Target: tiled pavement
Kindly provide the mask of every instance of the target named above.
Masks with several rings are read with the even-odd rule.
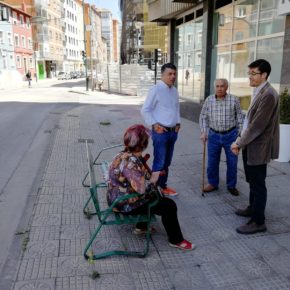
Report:
[[[104,147],[121,142],[124,129],[134,123],[142,122],[139,112],[140,106],[92,105],[82,105],[63,115],[54,133],[54,140],[44,175],[38,191],[28,227],[22,241],[23,251],[12,288],[14,290],[55,290],[128,289],[159,289],[196,289],[200,290],[251,289],[257,290],[290,289],[290,200],[289,189],[290,165],[273,162],[269,168],[267,220],[268,232],[251,236],[238,235],[234,229],[247,220],[234,215],[235,207],[247,205],[248,188],[244,178],[241,161],[239,165],[239,180],[238,187],[242,192],[239,197],[234,197],[226,192],[225,179],[225,161],[223,155],[221,163],[221,182],[219,191],[201,196],[202,147],[199,140],[199,132],[197,124],[184,119],[176,148],[169,181],[171,186],[175,187],[180,194],[176,199],[180,222],[185,237],[197,245],[196,251],[184,252],[168,247],[164,230],[159,219],[156,226],[157,232],[153,235],[149,255],[144,259],[128,257],[116,257],[104,259],[89,263],[83,258],[83,249],[97,223],[95,216],[89,220],[82,215],[82,208],[89,193],[80,184],[86,169],[85,145],[81,139],[94,139],[90,145],[93,153]],[[117,247],[141,248],[145,238],[133,236],[131,226],[107,227],[102,231],[94,247],[111,248]],[[110,160],[116,151],[104,153],[104,159]],[[94,271],[99,272],[99,277],[95,279],[90,278]],[[103,120],[110,121],[110,125],[100,125]]]

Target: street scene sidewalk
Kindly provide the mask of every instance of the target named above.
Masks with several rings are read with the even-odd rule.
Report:
[[[152,236],[149,253],[146,258],[123,257],[119,256],[98,260],[90,263],[83,258],[83,250],[98,222],[96,216],[87,220],[81,211],[89,194],[88,190],[82,187],[82,180],[87,170],[85,140],[89,138],[89,145],[94,156],[104,147],[121,143],[124,131],[130,125],[143,122],[140,113],[142,99],[132,96],[121,96],[97,92],[84,92],[79,96],[80,105],[61,116],[58,126],[53,129],[53,138],[45,171],[37,191],[31,193],[27,207],[13,244],[21,248],[20,258],[10,255],[4,274],[6,289],[72,290],[111,289],[159,289],[196,289],[200,290],[223,289],[290,289],[290,164],[273,161],[268,167],[268,200],[266,215],[267,232],[248,236],[236,234],[235,228],[248,220],[233,213],[237,207],[246,207],[248,199],[248,185],[245,180],[241,159],[239,161],[237,188],[241,191],[240,197],[229,195],[225,182],[226,172],[225,155],[221,160],[219,190],[202,196],[202,145],[199,138],[200,134],[198,124],[182,119],[182,126],[176,145],[169,178],[169,185],[176,189],[179,195],[174,198],[177,204],[180,224],[185,238],[197,245],[194,251],[185,252],[169,247],[164,229],[159,218],[154,226],[156,231]],[[142,249],[145,237],[132,235],[133,226],[112,226],[105,229],[95,241],[95,246],[102,249],[131,248]],[[103,159],[110,161],[120,148],[105,152]],[[98,96],[107,97],[107,101],[98,102]],[[153,156],[151,143],[147,151]],[[16,265],[16,272],[10,270]],[[75,92],[82,93],[81,89]]]

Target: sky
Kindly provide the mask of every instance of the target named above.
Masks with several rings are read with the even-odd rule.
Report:
[[[113,18],[117,18],[120,22],[121,18],[121,16],[119,6],[119,0],[89,0],[85,2],[89,2],[90,4],[94,4],[96,7],[101,8],[105,8],[111,11],[113,15]]]

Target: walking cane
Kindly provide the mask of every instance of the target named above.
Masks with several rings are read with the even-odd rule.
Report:
[[[203,145],[203,149],[202,164],[202,183],[201,187],[202,186],[201,190],[202,192],[202,196],[205,197],[204,188],[205,171],[205,165],[206,149],[206,142],[204,142]]]

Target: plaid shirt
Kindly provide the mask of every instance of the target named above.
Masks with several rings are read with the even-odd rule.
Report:
[[[227,94],[223,100],[217,100],[216,95],[210,95],[205,101],[201,111],[199,120],[200,128],[202,132],[208,132],[209,128],[218,131],[226,131],[236,126],[240,134],[243,126],[243,115],[238,98],[235,96]]]

